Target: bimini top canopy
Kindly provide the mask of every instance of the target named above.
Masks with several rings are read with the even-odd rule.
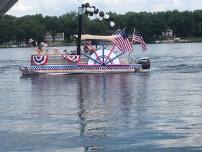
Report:
[[[115,35],[105,36],[95,35],[86,34],[81,36],[81,40],[100,40],[107,41],[111,41],[117,36]]]
[[[0,16],[4,15],[6,12],[19,0],[0,0]]]

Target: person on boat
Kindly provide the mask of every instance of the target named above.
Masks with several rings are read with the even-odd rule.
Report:
[[[36,47],[34,48],[35,54],[40,55],[42,54],[41,49],[40,51],[39,47]]]
[[[91,43],[91,41],[87,41],[83,43],[85,44],[84,45],[83,49],[85,54],[90,55],[94,52],[94,49]]]
[[[42,55],[47,53],[47,51],[46,46],[48,45],[43,42],[41,42],[39,46],[35,47],[35,49],[34,49],[38,55]]]

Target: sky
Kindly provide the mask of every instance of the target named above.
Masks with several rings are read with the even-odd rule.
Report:
[[[29,15],[40,14],[52,16],[60,16],[66,13],[66,12],[77,11],[77,8],[83,3],[89,2],[92,6],[93,5],[106,12],[111,11],[111,12],[115,12],[119,14],[123,14],[130,11],[139,12],[143,11],[150,12],[154,12],[172,10],[177,9],[180,11],[190,10],[191,11],[198,9],[202,9],[202,0],[19,0],[14,6],[7,14],[8,14],[20,17],[20,16]]]

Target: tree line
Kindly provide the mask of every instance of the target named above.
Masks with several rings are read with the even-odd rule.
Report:
[[[177,10],[161,12],[142,12],[138,13],[132,12],[128,12],[124,14],[119,14],[111,12],[108,12],[109,14],[116,24],[116,26],[112,28],[107,21],[101,21],[97,19],[88,18],[88,17],[84,15],[83,20],[83,33],[97,34],[108,35],[113,33],[119,28],[126,28],[127,33],[132,33],[135,27],[137,33],[143,36],[146,42],[153,42],[161,36],[161,33],[167,29],[172,29],[175,36],[184,38],[191,37],[202,37],[202,10],[189,11],[185,11],[181,12]],[[65,32],[65,42],[72,42],[72,35],[77,34],[78,30],[78,17],[76,12],[69,12],[61,16],[44,16],[40,14],[34,15],[29,15],[21,17],[6,15],[0,17],[0,44],[11,41],[16,42],[27,42],[30,38],[34,39],[38,41],[43,41],[44,36],[46,32],[52,33],[53,37],[56,33]]]

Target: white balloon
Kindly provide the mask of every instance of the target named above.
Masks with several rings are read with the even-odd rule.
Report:
[[[102,21],[103,19],[103,17],[99,16],[99,20]]]
[[[88,8],[87,6],[86,11],[91,12],[91,8],[89,6]]]
[[[94,8],[91,8],[90,12],[94,12]]]
[[[105,14],[104,17],[105,19],[109,19],[109,15],[107,14]]]
[[[110,23],[111,28],[112,27],[116,26],[115,25],[115,24],[112,20]]]
[[[95,17],[97,19],[99,19],[100,15],[99,17],[99,14],[96,14]]]

